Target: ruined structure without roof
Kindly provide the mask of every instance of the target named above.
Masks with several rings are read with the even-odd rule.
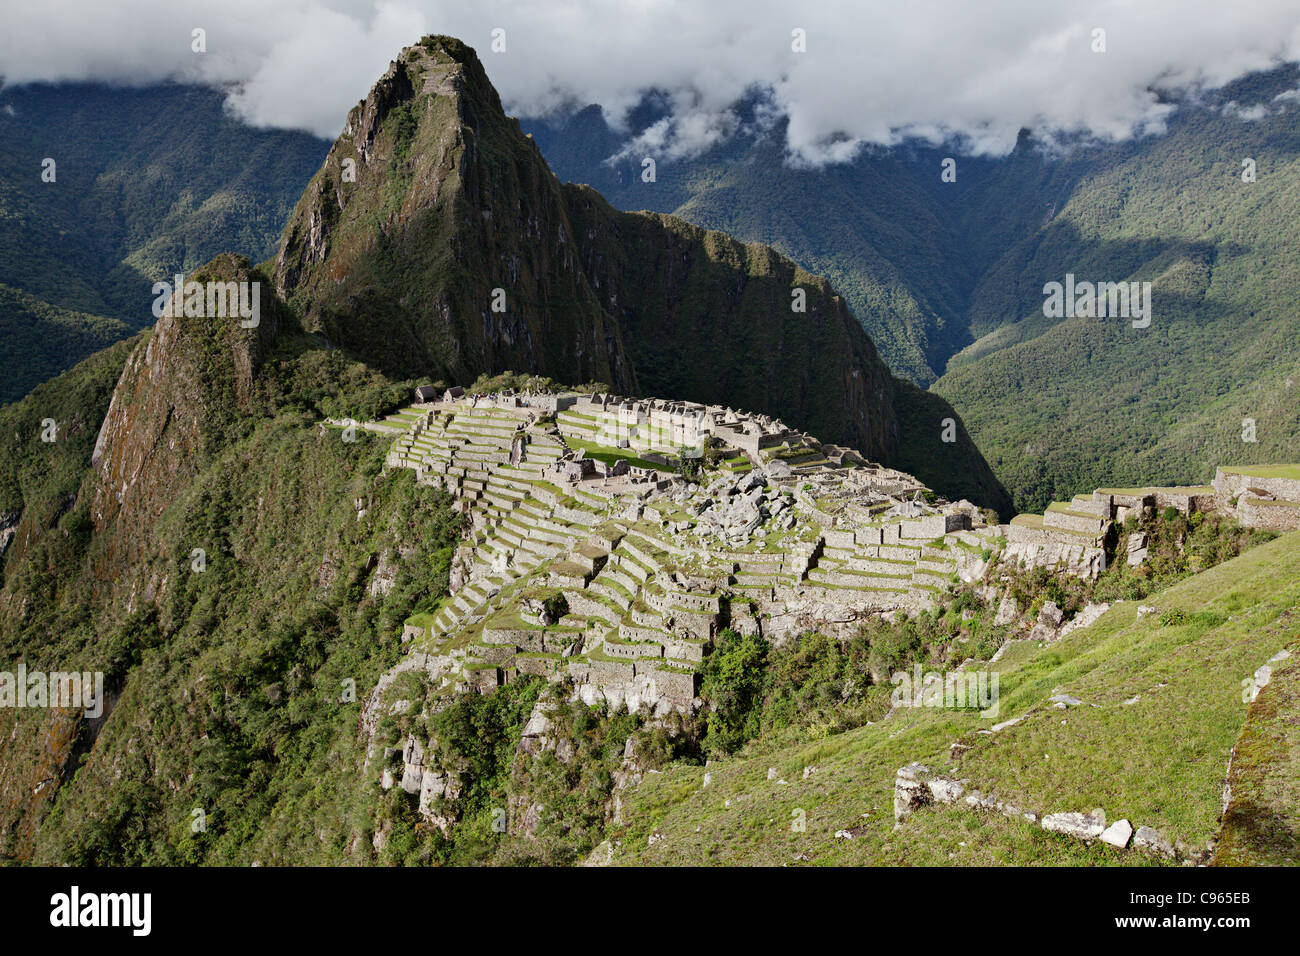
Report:
[[[1113,524],[1135,510],[1155,507],[1232,512],[1249,525],[1300,520],[1300,482],[1220,473],[1214,486],[1184,489],[1103,489],[999,526],[973,504],[939,499],[909,475],[866,461],[851,450],[825,445],[766,416],[692,403],[568,393],[468,395],[457,389],[398,416],[408,426],[389,452],[387,465],[414,469],[419,481],[446,488],[469,516],[471,532],[453,561],[450,596],[437,612],[409,620],[405,632],[445,681],[489,690],[521,673],[571,679],[581,699],[684,712],[695,705],[700,664],[714,636],[725,626],[780,641],[807,629],[843,633],[869,615],[928,609],[956,583],[981,581],[994,561],[1047,566],[1092,577],[1104,569]],[[685,480],[671,466],[684,453],[700,455],[707,449],[709,465],[698,482]]]

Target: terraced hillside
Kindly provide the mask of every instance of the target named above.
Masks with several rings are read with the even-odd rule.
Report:
[[[1101,489],[998,526],[967,502],[947,503],[912,479],[767,418],[709,406],[578,394],[467,394],[457,389],[393,417],[408,429],[395,440],[386,462],[451,493],[473,529],[453,561],[450,596],[435,611],[406,621],[407,658],[391,672],[423,671],[435,696],[447,701],[468,690],[495,695],[533,674],[582,704],[690,720],[706,712],[708,661],[738,635],[755,635],[789,651],[814,633],[846,641],[874,620],[905,621],[948,606],[963,583],[999,609],[995,627],[1016,619],[1016,578],[1036,570],[1095,582],[1113,558],[1141,577],[1161,514],[1190,528],[1267,524],[1299,500],[1295,465],[1223,470],[1204,488]],[[1055,603],[1042,604],[1036,625],[1003,645],[985,668],[968,660],[937,683],[917,672],[917,687],[979,686],[979,692],[934,708],[904,697],[884,721],[819,743],[761,736],[740,759],[703,768],[679,764],[631,793],[596,861],[663,862],[1201,862],[1213,855],[1229,755],[1245,719],[1243,679],[1255,692],[1300,636],[1296,584],[1300,537],[1191,578],[1151,603],[1090,604],[1065,623]],[[448,833],[456,822],[439,809],[458,771],[425,766],[427,747],[415,735],[385,753],[426,819]],[[1239,767],[1238,807],[1252,786],[1266,788],[1276,809],[1279,774],[1257,744]],[[386,703],[387,677],[366,706],[372,724]],[[693,456],[701,468],[693,481],[674,470]],[[548,707],[537,704],[528,725],[549,726]],[[1185,735],[1179,722],[1185,710],[1200,723]],[[1102,832],[1119,847],[1097,849]]]
[[[1218,488],[1103,489],[999,526],[969,503],[940,500],[910,476],[872,464],[848,449],[824,444],[769,417],[691,403],[620,399],[602,394],[472,394],[456,389],[394,417],[408,429],[394,441],[386,465],[415,469],[419,481],[448,490],[471,519],[472,537],[459,548],[451,577],[451,594],[438,610],[409,620],[404,633],[429,660],[425,668],[449,689],[468,685],[488,692],[522,674],[573,680],[581,700],[688,713],[695,711],[699,668],[716,635],[726,628],[781,640],[811,629],[844,634],[872,616],[937,607],[954,583],[981,581],[996,560],[1008,566],[1045,567],[1095,579],[1106,567],[1118,523],[1157,511],[1230,513],[1235,506],[1242,524],[1269,526],[1285,508],[1263,509],[1250,503],[1286,494],[1300,501],[1300,487],[1284,469],[1271,478],[1219,473]],[[722,467],[687,481],[673,467],[681,454],[705,455]],[[1132,534],[1126,558],[1131,566],[1145,560],[1145,540]]]
[[[521,674],[572,678],[582,699],[690,713],[698,690],[698,670],[713,639],[724,627],[776,635],[816,626],[846,629],[867,615],[932,606],[952,581],[980,575],[1001,535],[970,503],[925,502],[919,482],[766,418],[685,403],[659,403],[567,394],[544,396],[464,396],[415,407],[395,419],[411,423],[387,456],[388,466],[413,468],[421,482],[446,488],[470,516],[473,536],[456,555],[450,598],[435,612],[408,620],[406,632],[445,686],[468,685],[489,691]],[[677,475],[665,454],[679,437],[706,419],[712,440],[725,435],[737,445],[710,449],[716,466],[694,484]]]

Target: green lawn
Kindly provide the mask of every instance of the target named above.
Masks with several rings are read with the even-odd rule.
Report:
[[[571,448],[584,450],[587,457],[609,464],[613,464],[621,460],[626,460],[630,466],[665,471],[671,470],[662,465],[639,457],[635,457],[630,449],[613,448],[590,441],[567,436],[563,439]]]
[[[1223,467],[1222,470],[1227,474],[1236,474],[1262,478],[1277,478],[1295,480],[1300,480],[1300,464],[1271,464],[1267,465]]]

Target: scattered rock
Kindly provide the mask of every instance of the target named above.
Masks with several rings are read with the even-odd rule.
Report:
[[[608,866],[612,863],[613,844],[608,840],[606,840],[596,846],[585,860],[580,864],[584,867],[603,867]]]
[[[1076,630],[1085,628],[1096,622],[1112,606],[1108,603],[1091,603],[1078,612],[1075,616],[1060,629],[1059,637],[1063,638]]]
[[[1041,607],[1038,617],[1038,623],[1051,628],[1057,628],[1063,623],[1063,612],[1054,602],[1048,601]]]
[[[1175,849],[1156,829],[1146,826],[1140,826],[1132,838],[1132,848],[1156,853],[1172,859],[1175,855]]]
[[[1137,531],[1130,535],[1127,545],[1127,566],[1136,566],[1145,561],[1148,555],[1149,535],[1143,531]]]
[[[1095,809],[1087,813],[1070,812],[1050,814],[1043,817],[1041,826],[1045,830],[1087,840],[1098,839],[1106,829],[1105,812],[1100,809]]]
[[[932,802],[933,796],[926,782],[931,773],[928,767],[918,763],[913,763],[902,768],[897,772],[894,791],[894,815],[897,824],[917,809]]]
[[[960,799],[964,792],[964,787],[961,781],[954,780],[947,778],[938,777],[929,780],[927,784],[935,801],[942,803],[953,803]]]
[[[1113,823],[1105,829],[1100,836],[1101,841],[1115,847],[1122,849],[1126,848],[1133,833],[1133,828],[1127,819],[1122,819]]]
[[[994,626],[1001,626],[1009,624],[1016,620],[1018,616],[1018,608],[1015,600],[1009,591],[1001,598],[994,621]]]

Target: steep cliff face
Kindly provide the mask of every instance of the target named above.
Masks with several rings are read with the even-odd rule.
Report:
[[[180,488],[195,474],[204,455],[240,428],[239,412],[251,409],[255,387],[255,372],[280,322],[269,289],[245,258],[227,253],[186,278],[206,288],[208,284],[258,283],[258,327],[244,328],[238,315],[185,315],[185,297],[178,289],[150,335],[139,343],[127,360],[98,433],[90,463],[96,475],[90,514],[97,531],[105,533],[104,570],[109,574],[146,556],[152,536],[148,531]]]
[[[868,337],[830,285],[764,245],[746,244],[660,214],[618,212],[590,188],[560,184],[533,143],[505,113],[473,50],[451,37],[429,37],[402,53],[349,118],[286,228],[274,270],[278,290],[312,330],[386,373],[466,382],[483,372],[530,371],[568,382],[603,381],[619,391],[725,404],[765,412],[890,465],[907,456],[919,477],[945,493],[1004,509],[1009,501],[964,431],[954,444],[939,441],[950,408],[905,409],[925,430],[925,436],[900,435],[897,385]],[[916,444],[935,446],[914,455]]]
[[[588,187],[569,186],[565,188],[574,220],[579,226],[582,264],[606,311],[617,317],[627,350],[644,392],[766,411],[835,442],[850,444],[874,459],[893,459],[898,447],[898,427],[891,399],[891,377],[869,339],[825,280],[809,274],[765,245],[742,243],[722,233],[704,230],[667,215],[618,212]]]

